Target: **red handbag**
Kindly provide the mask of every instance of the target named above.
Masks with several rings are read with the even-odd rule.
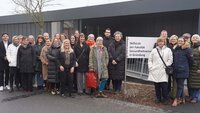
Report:
[[[94,71],[89,71],[87,72],[86,73],[86,87],[89,88],[97,88],[97,73]]]

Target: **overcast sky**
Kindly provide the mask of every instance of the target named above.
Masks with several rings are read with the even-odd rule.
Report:
[[[59,5],[48,7],[47,7],[43,10],[52,10],[65,9],[70,8],[81,7],[94,5],[105,4],[119,2],[130,1],[132,0],[53,0],[55,1],[51,3],[54,4],[61,4]],[[12,3],[12,0],[0,0],[1,1],[0,6],[1,10],[0,11],[0,16],[8,15],[12,15],[15,14],[15,8],[16,8],[15,4]]]

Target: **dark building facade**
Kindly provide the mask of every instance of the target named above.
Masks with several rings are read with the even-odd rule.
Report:
[[[49,32],[52,36],[56,33],[65,33],[68,35],[70,35],[77,29],[81,31],[87,35],[91,33],[98,35],[103,35],[104,29],[108,27],[112,29],[113,32],[117,30],[122,31],[125,36],[158,36],[161,30],[166,29],[169,33],[169,35],[176,34],[180,36],[181,35],[186,32],[193,34],[200,33],[200,0],[138,0],[136,1],[132,1],[110,4],[94,6],[61,10],[54,11],[44,12],[45,22],[45,27],[44,31]],[[10,34],[10,36],[22,34],[23,35],[27,35],[31,34],[37,36],[39,31],[37,27],[31,20],[28,16],[24,15],[13,15],[11,16],[4,16],[0,17],[0,33],[6,32]]]

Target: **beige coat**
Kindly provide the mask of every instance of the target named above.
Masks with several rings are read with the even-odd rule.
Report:
[[[97,46],[93,46],[90,51],[89,60],[89,69],[92,69],[96,71],[97,73],[98,71],[97,58],[96,54],[97,56],[96,47]],[[107,67],[109,60],[108,52],[106,48],[107,47],[103,47],[102,60],[101,59],[103,66],[103,73],[102,78],[107,79],[108,77],[108,69]]]
[[[48,46],[44,46],[41,51],[40,57],[42,64],[42,69],[43,79],[46,80],[47,80],[48,74],[48,63],[47,54],[49,46],[48,48]]]

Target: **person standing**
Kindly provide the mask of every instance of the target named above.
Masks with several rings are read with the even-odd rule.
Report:
[[[110,79],[112,80],[113,88],[116,93],[120,93],[121,92],[122,80],[124,80],[125,74],[125,53],[126,49],[125,42],[122,40],[123,36],[121,32],[120,31],[116,31],[114,34],[114,37],[115,41],[109,45],[108,51],[109,55],[110,63],[109,67],[110,75]]]
[[[152,50],[149,56],[148,61],[148,65],[149,73],[148,80],[154,82],[155,89],[156,95],[156,103],[164,102],[164,104],[168,104],[169,100],[168,89],[168,76],[165,70],[165,66],[163,62],[164,60],[165,64],[168,66],[170,66],[171,65],[173,61],[173,57],[171,49],[165,46],[165,40],[161,37],[157,39],[157,47]],[[163,60],[162,62],[162,58]]]
[[[51,43],[50,39],[47,39],[44,47],[42,48],[40,56],[40,59],[42,63],[42,74],[45,86],[46,90],[48,90],[47,85],[48,71],[48,66],[49,62],[48,64],[47,54],[49,47],[50,49]]]
[[[3,33],[2,36],[2,41],[0,43],[0,65],[1,63],[0,68],[0,91],[3,91],[4,87],[5,86],[9,91],[10,89],[9,85],[8,87],[9,77],[9,65],[6,55],[7,50],[8,46],[12,43],[9,42],[9,37],[7,33]],[[5,73],[5,77],[4,76]],[[5,82],[4,80],[5,79]]]
[[[108,50],[109,45],[114,41],[113,38],[112,36],[111,38],[111,29],[109,28],[107,28],[104,33],[105,36],[103,38],[104,41],[103,42],[104,48],[105,46]],[[109,90],[110,88],[110,75],[109,77],[110,74],[110,70],[108,70],[108,74],[109,78],[108,78],[106,86],[106,89]],[[110,66],[110,61],[109,64]]]
[[[15,81],[18,82],[19,82],[20,81],[16,81],[18,76],[16,76],[17,72],[17,55],[18,49],[20,45],[19,44],[19,40],[17,36],[13,36],[12,41],[13,43],[8,46],[8,51],[7,49],[6,56],[7,58],[9,63],[10,79],[10,92],[11,92],[15,91],[13,89],[13,84],[14,80],[13,80],[15,77]],[[16,85],[17,89],[19,89],[18,83]]]
[[[79,30],[75,30],[74,35],[76,39],[77,43],[78,42],[80,35],[80,34]]]
[[[171,97],[173,100],[176,96],[177,86],[176,80],[174,76],[174,73],[169,75],[168,84],[168,90]],[[177,48],[178,36],[176,35],[172,35],[169,40],[170,44],[169,42],[169,47],[171,50],[173,54],[174,57],[174,53],[176,46]],[[173,62],[172,65],[173,67]],[[171,82],[172,79],[172,83]],[[170,85],[172,84],[172,86]]]
[[[185,80],[189,77],[189,69],[193,64],[194,60],[192,52],[192,48],[191,50],[190,45],[186,40],[185,41],[183,37],[180,37],[178,40],[178,45],[175,50],[174,53],[173,65],[174,69],[175,77],[177,84],[177,88],[176,97],[173,102],[172,106],[174,106],[174,107],[182,103],[185,103],[184,92],[184,84]]]
[[[45,32],[44,34],[43,32],[43,36],[46,43],[46,39],[47,41],[49,38],[49,33]]]
[[[60,71],[61,75],[60,79],[61,81],[61,89],[60,87],[61,96],[65,97],[65,91],[67,87],[68,89],[69,97],[75,97],[72,95],[73,87],[73,76],[74,70],[76,63],[76,59],[75,54],[73,50],[70,45],[70,41],[69,39],[65,39],[64,41],[63,39],[63,43],[61,47],[61,51],[59,53],[57,61],[61,72]],[[65,86],[67,85],[68,87]]]
[[[30,45],[27,37],[23,36],[22,41],[22,45],[19,47],[17,57],[17,67],[19,68],[22,75],[22,87],[23,87],[25,91],[29,91],[31,92],[33,91],[32,87],[33,83],[33,76],[35,64],[35,54],[34,47]]]
[[[35,44],[35,39],[33,35],[29,35],[28,38],[29,44],[32,46],[36,45]]]
[[[38,90],[43,89],[43,83],[42,68],[42,63],[40,57],[41,51],[44,46],[45,41],[43,36],[42,35],[38,35],[36,42],[35,46],[34,44],[35,56],[36,54],[35,59],[36,61],[34,62],[36,63],[35,66],[35,73],[37,80],[37,86]]]
[[[166,30],[162,30],[159,37],[163,38],[165,42],[165,46],[169,47],[169,45],[168,32]],[[157,46],[157,44],[155,43],[153,48],[156,48]]]
[[[61,33],[60,36],[61,41],[62,43],[65,39],[69,39],[68,38],[65,33]]]
[[[73,84],[74,92],[78,91],[77,90],[77,81],[76,70],[77,65],[78,66],[77,62],[75,68],[73,75]],[[76,44],[77,40],[76,42],[76,39],[74,35],[71,35],[70,40],[69,38],[71,46],[71,47],[74,51],[74,48]]]
[[[76,40],[75,36],[73,35],[72,34],[70,38],[70,42],[72,49],[74,49],[74,45],[75,46],[77,41]]]
[[[108,67],[109,57],[108,52],[106,47],[103,46],[103,39],[102,37],[98,37],[96,40],[96,45],[92,47],[90,52],[89,59],[89,69],[90,71],[94,71],[97,72],[97,79],[99,84],[97,97],[107,97],[107,96],[103,94],[103,92],[105,88],[108,77],[108,70],[107,65]]]
[[[59,75],[59,68],[57,62],[58,55],[60,51],[61,44],[61,40],[58,38],[54,37],[54,39],[53,39],[51,47],[49,48],[47,53],[48,65],[48,83],[50,83],[51,89],[51,94],[53,95],[61,93],[59,91],[60,82]]]
[[[88,36],[88,40],[87,38],[86,43],[90,48],[95,45],[95,36],[93,34],[89,34]]]
[[[22,89],[22,73],[21,75],[20,70],[21,69],[17,68],[17,74],[15,74],[15,83],[17,87],[18,92],[20,89],[21,87]],[[19,40],[19,44],[21,47],[23,35],[18,35],[17,37]]]
[[[191,43],[192,51],[194,58],[194,62],[190,69],[190,76],[189,74],[188,83],[187,81],[189,88],[190,86],[189,94],[191,94],[190,97],[191,100],[189,101],[192,103],[197,103],[198,101],[198,97],[200,89],[200,36],[198,34],[194,34],[191,38]]]
[[[74,49],[78,64],[78,67],[76,67],[77,77],[77,86],[78,94],[82,95],[83,93],[84,88],[85,90],[86,93],[90,93],[88,89],[85,86],[85,78],[86,72],[87,72],[89,68],[88,69],[89,62],[89,58],[90,48],[85,42],[85,35],[82,33],[81,32],[79,40],[75,46]]]

